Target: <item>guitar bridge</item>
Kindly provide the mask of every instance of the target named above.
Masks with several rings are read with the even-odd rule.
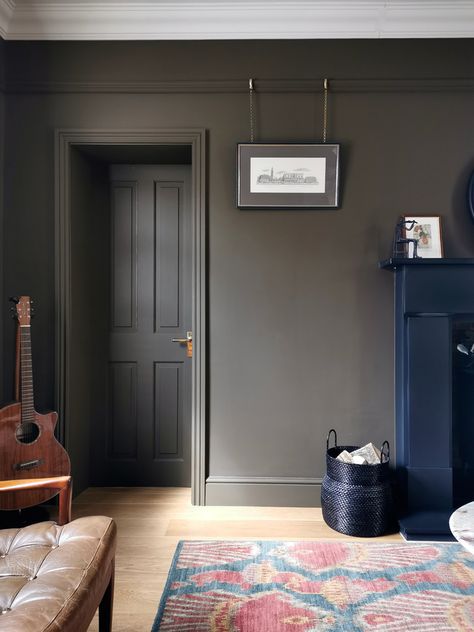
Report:
[[[25,461],[27,462],[18,463],[14,464],[13,469],[16,471],[20,471],[29,470],[34,468],[42,464],[44,460],[45,459],[34,459],[36,460]]]

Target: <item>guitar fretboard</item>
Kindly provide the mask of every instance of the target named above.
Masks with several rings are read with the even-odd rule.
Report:
[[[21,326],[20,331],[20,358],[21,390],[21,423],[23,424],[34,421],[35,416],[34,409],[33,382],[32,362],[31,343],[31,326]]]

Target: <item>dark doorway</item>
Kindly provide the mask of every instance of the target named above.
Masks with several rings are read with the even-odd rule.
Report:
[[[201,393],[194,388],[199,371],[187,353],[187,345],[178,341],[186,338],[196,322],[201,332],[202,321],[195,316],[202,313],[202,301],[191,301],[196,295],[196,218],[204,215],[200,187],[191,161],[196,149],[195,144],[126,145],[80,144],[70,143],[68,148],[70,169],[63,188],[68,190],[68,201],[58,213],[69,220],[69,231],[59,238],[60,264],[66,262],[70,270],[59,269],[58,276],[67,280],[65,291],[60,289],[60,305],[64,302],[67,345],[59,345],[65,358],[65,384],[59,390],[63,393],[66,416],[63,432],[73,465],[76,490],[91,485],[193,485],[193,503],[204,504],[204,445],[196,443],[196,418],[195,407],[201,402]]]
[[[181,486],[190,485],[191,358],[184,342],[191,335],[191,165],[115,165],[110,166],[110,306],[107,390],[108,402],[101,452],[98,456],[96,468],[101,480],[123,484]]]

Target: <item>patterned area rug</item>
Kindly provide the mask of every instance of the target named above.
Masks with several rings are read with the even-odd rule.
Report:
[[[361,631],[394,632],[452,631],[472,632],[474,628],[474,557],[458,544],[388,542],[384,544],[346,541],[278,542],[185,541],[178,545],[152,632],[357,632]]]

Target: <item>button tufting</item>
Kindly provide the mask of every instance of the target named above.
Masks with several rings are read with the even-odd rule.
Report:
[[[50,535],[59,531],[48,522],[40,523],[20,531],[15,543],[9,545],[5,539],[0,541],[0,558],[8,557],[10,561],[0,559],[0,593],[4,598],[0,607],[0,632],[7,628],[19,632],[26,626],[33,629],[53,626],[60,611],[69,620],[66,612],[70,607],[73,614],[83,609],[85,613],[96,609],[98,597],[95,591],[87,591],[87,581],[90,577],[90,568],[99,560],[109,568],[113,564],[115,549],[115,525],[110,518],[95,516],[71,523],[64,527],[62,539]],[[92,568],[99,586],[97,593],[104,591],[109,574]],[[28,590],[28,584],[37,579],[37,583]],[[61,549],[52,556],[52,549]],[[35,571],[35,575],[28,575],[28,571]],[[53,594],[53,598],[48,598],[48,594]],[[46,606],[44,597],[49,601]],[[72,628],[78,627],[71,622]]]

